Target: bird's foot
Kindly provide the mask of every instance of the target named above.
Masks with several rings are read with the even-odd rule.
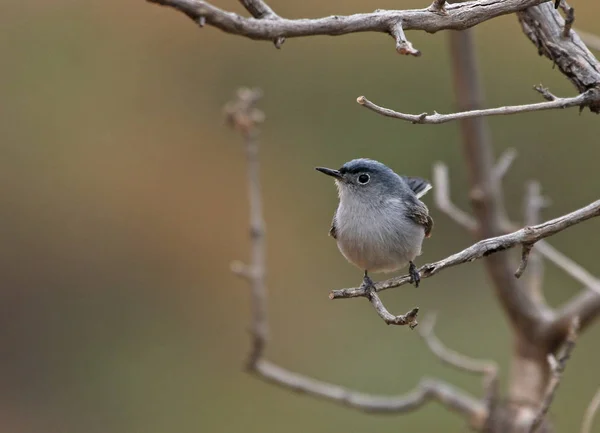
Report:
[[[372,279],[368,276],[367,272],[365,272],[362,285],[367,292],[370,292],[375,290],[375,284]]]
[[[411,283],[415,285],[416,289],[417,287],[418,289],[421,278],[418,270],[414,263],[411,261],[409,265],[409,274],[411,278]]]

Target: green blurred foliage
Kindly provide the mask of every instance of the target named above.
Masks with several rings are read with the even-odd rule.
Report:
[[[239,137],[223,125],[222,107],[240,85],[259,86],[266,92],[261,107],[268,114],[261,140],[266,219],[268,224],[269,306],[273,337],[267,356],[290,369],[367,392],[395,394],[410,390],[422,376],[438,376],[479,395],[481,382],[440,365],[409,329],[388,327],[360,300],[328,302],[328,290],[358,284],[361,273],[345,262],[326,232],[337,200],[333,184],[312,170],[315,165],[337,166],[360,155],[377,159],[406,174],[429,176],[435,160],[450,164],[453,197],[460,206],[468,208],[465,170],[457,125],[417,126],[381,117],[359,107],[354,100],[361,94],[380,104],[406,112],[449,111],[454,109],[446,33],[409,32],[410,39],[425,54],[419,59],[397,56],[391,38],[377,33],[287,40],[282,50],[207,28],[200,30],[178,12],[145,3],[56,1],[4,1],[0,7],[2,72],[0,82],[0,192],[2,303],[2,430],[25,432],[304,432],[308,431],[393,432],[409,428],[419,431],[465,431],[464,421],[435,404],[403,417],[367,415],[273,387],[241,372],[248,345],[249,298],[247,286],[228,272],[230,260],[248,258],[245,166]],[[524,181],[539,178],[553,203],[544,216],[553,217],[597,199],[600,125],[596,116],[575,109],[489,119],[497,154],[512,146],[520,153],[504,184],[511,218],[521,220]],[[511,345],[508,324],[499,309],[480,262],[449,269],[416,289],[406,287],[383,294],[385,302],[394,313],[419,305],[423,312],[439,310],[439,337],[456,349],[475,356],[497,359],[506,378]],[[558,95],[574,95],[571,85],[523,36],[514,16],[506,16],[476,27],[477,47],[488,106],[540,101],[530,86],[542,82]],[[600,330],[597,325],[581,338],[553,408],[553,418],[562,432],[577,429],[585,406],[600,382]],[[361,12],[377,8],[424,7],[420,2],[284,2],[271,2],[280,14],[294,17]],[[598,275],[599,222],[593,220],[552,238],[553,244]],[[434,260],[467,246],[472,240],[434,208],[435,234],[426,244],[421,262]],[[581,286],[551,265],[546,266],[546,292],[553,306],[577,293]],[[578,27],[598,33],[598,3],[576,3]],[[242,12],[238,2],[228,1],[222,7]]]

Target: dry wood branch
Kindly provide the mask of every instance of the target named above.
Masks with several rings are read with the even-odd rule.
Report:
[[[477,228],[477,222],[470,215],[454,205],[450,197],[450,184],[448,172],[448,167],[444,164],[440,162],[434,164],[433,173],[433,179],[435,188],[433,188],[434,196],[434,201],[439,209],[460,225],[471,231],[475,231]]]
[[[396,50],[399,54],[406,55],[411,55],[417,57],[421,56],[421,52],[413,47],[412,42],[408,41],[403,30],[402,23],[398,22],[392,27],[391,31],[391,35],[395,38],[396,44]]]
[[[433,114],[424,113],[418,114],[408,114],[399,112],[376,105],[363,96],[360,96],[356,101],[361,105],[379,114],[384,116],[408,121],[414,124],[441,124],[462,119],[501,115],[509,115],[527,112],[540,111],[554,109],[562,109],[572,107],[585,107],[600,102],[600,92],[595,90],[589,90],[574,97],[560,98],[556,98],[551,101],[537,103],[486,109],[479,109],[447,114],[440,114],[434,111]]]
[[[548,200],[541,195],[541,186],[539,182],[535,181],[529,181],[526,186],[526,190],[524,208],[524,223],[529,226],[539,224],[540,220],[541,210],[548,205]],[[526,287],[533,300],[540,305],[545,305],[545,302],[542,289],[544,269],[544,265],[539,252],[539,243],[534,251],[532,252],[529,259],[529,266],[528,277]]]
[[[432,12],[438,13],[441,14],[445,14],[447,13],[445,8],[446,0],[433,0],[433,2],[432,3],[428,9]]]
[[[430,264],[424,265],[418,269],[422,278],[428,278],[447,268],[472,261],[527,243],[535,243],[544,238],[551,236],[586,220],[600,215],[600,199],[578,210],[535,226],[526,227],[509,234],[499,236],[482,240],[467,248],[444,259]],[[378,292],[410,283],[412,278],[408,275],[404,275],[375,283],[374,290]],[[363,297],[367,295],[364,287],[357,287],[334,290],[330,292],[329,299]]]
[[[591,433],[592,426],[595,415],[600,408],[600,388],[599,388],[586,410],[583,421],[581,429],[581,433]]]
[[[351,390],[347,388],[313,379],[282,368],[277,365],[265,360],[260,360],[257,365],[257,371],[263,378],[276,384],[295,391],[332,401],[336,403],[366,412],[377,413],[403,413],[415,410],[419,408],[428,401],[435,400],[452,410],[470,419],[480,418],[485,409],[479,401],[448,384],[438,380],[426,379],[422,380],[416,389],[411,392],[401,396],[377,396]]]
[[[366,296],[369,300],[379,315],[387,325],[408,325],[410,329],[414,329],[418,325],[417,316],[420,308],[414,308],[405,314],[403,315],[395,316],[386,309],[378,295],[373,290],[366,290]]]
[[[600,317],[600,292],[597,291],[597,286],[592,286],[583,289],[583,290],[560,308],[556,313],[556,317],[551,326],[549,331],[551,340],[556,340],[564,336],[573,317],[578,317],[580,321],[580,327],[582,331],[589,326],[593,321]]]
[[[449,190],[449,179],[447,166],[442,163],[435,163],[433,177],[435,186],[434,190],[434,201],[439,209],[460,225],[471,231],[475,231],[478,226],[476,220],[469,214],[456,206],[451,200]],[[545,240],[541,240],[536,243],[536,251],[545,258],[553,263],[573,278],[589,288],[590,291],[600,294],[600,280],[598,279],[583,267],[555,248]],[[578,306],[586,306],[586,311],[592,312],[597,308],[594,293],[586,295],[582,294],[582,300],[572,300]],[[517,226],[507,221],[503,221],[503,231],[506,233],[518,230]],[[589,322],[583,318],[588,318],[588,314],[580,314],[582,321],[582,329]],[[573,306],[564,310],[580,309]],[[542,199],[544,205],[548,202],[544,199]],[[535,225],[530,223],[526,221],[526,225]],[[591,304],[587,303],[589,299],[593,302]],[[501,163],[499,162],[496,167]]]
[[[576,33],[572,30],[567,38],[563,37],[563,31],[565,27],[565,21],[549,2],[522,10],[517,14],[523,30],[526,35],[536,46],[540,55],[543,55],[550,59],[575,86],[579,92],[583,93],[590,89],[600,89],[600,64]],[[591,111],[600,113],[600,100],[596,99],[588,105]]]
[[[444,363],[465,372],[482,375],[487,378],[484,382],[484,387],[492,382],[497,375],[498,367],[496,362],[479,360],[466,356],[446,347],[437,337],[434,332],[436,320],[436,314],[430,314],[424,320],[419,329],[419,335],[423,338],[431,352],[439,358]]]
[[[261,19],[278,19],[280,18],[264,1],[260,0],[240,0],[240,2],[250,13],[254,18]],[[285,37],[278,37],[273,40],[275,47],[279,49],[285,41]],[[205,21],[205,17],[200,17],[203,18]]]
[[[520,264],[518,268],[515,272],[515,276],[516,278],[520,278],[523,274],[528,264],[530,254],[534,244],[524,243],[522,247],[522,254]]]
[[[559,385],[568,360],[575,345],[579,330],[580,320],[576,316],[571,322],[568,334],[560,353],[557,358],[553,354],[548,355],[548,361],[550,365],[552,376],[549,382],[539,409],[537,414],[530,427],[530,433],[534,433],[541,424],[549,409]]]
[[[503,154],[499,157],[497,162],[494,168],[493,173],[494,177],[499,181],[505,176],[517,156],[517,152],[514,148],[509,148],[503,152]]]
[[[563,0],[562,5],[564,6],[565,14],[565,23],[562,34],[563,38],[567,38],[569,37],[573,22],[574,22],[575,18],[575,12],[573,7],[569,7],[564,0]]]
[[[170,7],[182,12],[196,22],[202,17],[206,24],[216,27],[228,33],[242,36],[257,40],[275,40],[279,38],[287,38],[318,35],[329,35],[334,36],[360,32],[378,32],[391,34],[396,23],[401,22],[404,30],[421,30],[431,33],[447,29],[462,30],[499,16],[516,12],[548,0],[505,0],[501,2],[494,0],[480,0],[446,5],[444,13],[433,11],[429,8],[409,10],[378,10],[374,12],[343,16],[337,15],[313,19],[266,19],[248,18],[220,9],[205,1],[195,0],[146,0],[152,3]],[[241,3],[258,3],[245,1]],[[441,3],[436,0],[435,4]]]
[[[295,373],[265,359],[264,352],[268,341],[267,290],[265,278],[266,271],[264,234],[265,230],[262,212],[262,203],[259,174],[258,145],[257,141],[258,133],[257,123],[263,120],[264,115],[254,107],[261,95],[259,90],[239,89],[236,101],[227,105],[226,112],[228,123],[240,132],[244,139],[248,168],[248,175],[250,210],[251,265],[247,265],[240,262],[232,262],[232,271],[249,282],[251,290],[252,313],[250,326],[252,342],[250,353],[246,364],[249,371],[263,379],[288,389],[324,399],[365,412],[388,413],[402,413],[416,410],[428,401],[436,400],[449,409],[457,412],[469,419],[473,423],[483,418],[486,409],[479,401],[450,385],[437,380],[422,380],[416,389],[407,394],[398,396],[382,396],[363,393]],[[371,301],[380,314],[389,315],[388,320],[395,324],[416,325],[417,308],[403,316],[392,316],[384,307],[374,292]]]

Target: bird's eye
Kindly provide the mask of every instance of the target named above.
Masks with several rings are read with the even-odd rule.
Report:
[[[360,174],[358,178],[358,182],[361,184],[367,184],[370,180],[370,176],[367,174]]]

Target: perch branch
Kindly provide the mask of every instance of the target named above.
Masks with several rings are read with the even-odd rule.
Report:
[[[264,1],[260,0],[240,0],[240,2],[250,13],[254,18],[259,19],[278,19],[280,18]],[[273,41],[276,48],[280,48],[285,41],[285,37],[276,37]],[[205,20],[205,17],[200,17]]]
[[[449,192],[449,179],[447,166],[441,162],[434,165],[434,200],[439,209],[460,225],[471,231],[477,230],[477,223],[473,217],[466,212],[459,208],[452,202]],[[553,263],[573,278],[600,295],[600,282],[597,278],[584,268],[544,240],[541,240],[535,244],[537,252]],[[505,233],[518,230],[517,226],[507,221],[504,221],[503,228]],[[585,315],[581,314],[583,328],[586,323]]]
[[[545,238],[556,234],[574,225],[600,215],[600,199],[586,206],[570,213],[534,226],[526,227],[508,234],[482,240],[463,250],[437,262],[424,265],[418,269],[422,278],[428,278],[445,269],[461,264],[474,261],[483,257],[521,245],[529,243],[535,243]],[[378,292],[397,287],[410,283],[411,278],[408,274],[375,283],[374,291]],[[366,296],[366,291],[364,287],[356,287],[334,290],[330,291],[330,299],[362,297]]]
[[[251,263],[247,265],[237,262],[232,263],[232,271],[250,282],[252,310],[250,331],[252,342],[247,364],[247,369],[262,379],[276,384],[284,388],[321,398],[349,407],[367,412],[390,413],[402,413],[416,410],[428,401],[435,400],[451,410],[458,412],[470,420],[472,424],[483,419],[486,409],[481,402],[449,384],[436,380],[422,380],[416,389],[409,393],[399,396],[383,396],[367,394],[298,374],[277,365],[264,358],[264,352],[268,339],[268,323],[266,307],[267,299],[264,229],[259,171],[258,146],[257,140],[258,132],[257,123],[263,120],[264,115],[254,107],[261,95],[258,90],[240,89],[234,102],[227,105],[226,112],[228,123],[240,132],[244,140],[248,170],[250,213]],[[416,309],[406,315],[406,325],[416,323],[415,317],[418,310]],[[377,295],[373,294],[375,299],[381,303]],[[380,305],[389,316],[393,316]]]
[[[600,408],[600,390],[599,388],[594,396],[586,410],[582,424],[581,433],[591,433],[592,426],[595,415]]]
[[[173,8],[183,13],[197,23],[201,17],[206,24],[216,27],[225,32],[257,40],[275,40],[279,38],[287,38],[320,35],[329,35],[334,36],[360,32],[378,32],[392,34],[397,23],[402,23],[403,30],[421,30],[432,33],[442,30],[463,30],[496,17],[516,12],[541,3],[547,0],[505,0],[501,2],[494,0],[486,0],[468,1],[463,3],[447,4],[443,9],[433,10],[431,8],[406,10],[378,10],[374,12],[342,16],[337,15],[312,19],[287,19],[267,14],[266,19],[248,18],[218,8],[206,1],[194,0],[146,0],[152,3]],[[244,5],[259,2],[241,1]],[[433,7],[444,2],[435,0]]]
[[[562,109],[572,107],[584,107],[594,103],[600,102],[600,92],[596,90],[588,90],[581,94],[573,97],[561,98],[556,98],[550,101],[522,105],[508,106],[486,109],[479,109],[447,114],[440,114],[434,111],[433,114],[424,113],[418,114],[408,114],[399,112],[376,105],[363,96],[360,96],[356,101],[361,105],[379,114],[384,116],[408,121],[414,124],[441,124],[457,120],[488,116],[505,115],[509,115],[521,113],[554,109]]]
[[[558,358],[551,354],[547,355],[552,375],[549,381],[537,414],[532,423],[529,431],[532,433],[540,426],[549,409],[559,385],[568,360],[575,345],[579,330],[579,318],[574,318],[571,322],[568,334]]]

